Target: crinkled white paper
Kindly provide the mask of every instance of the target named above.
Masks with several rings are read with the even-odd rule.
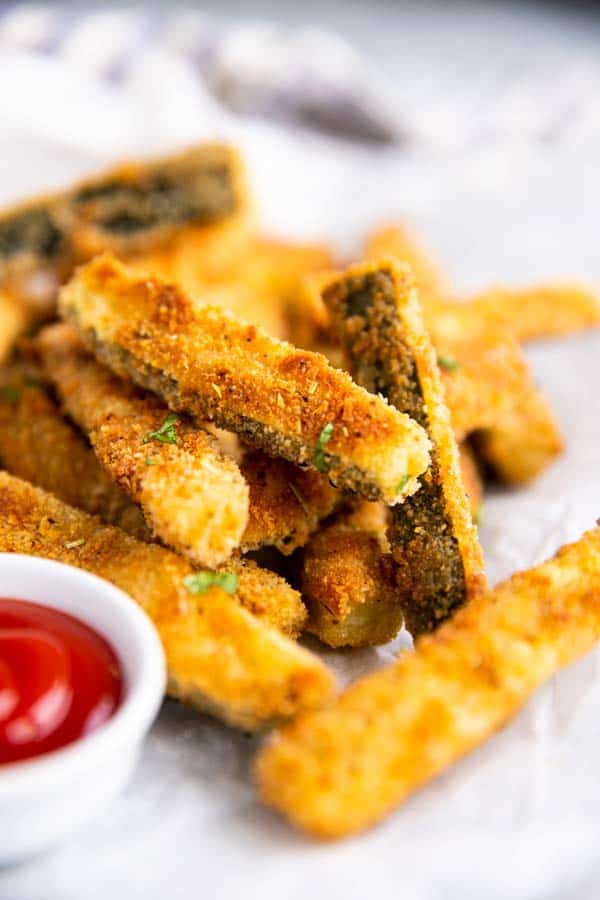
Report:
[[[600,676],[598,654],[593,654],[546,685],[509,728],[423,790],[377,830],[340,845],[314,845],[255,802],[247,768],[259,741],[232,732],[182,706],[167,703],[154,729],[131,787],[106,813],[48,856],[0,875],[0,900],[101,900],[140,897],[151,900],[197,897],[344,898],[383,895],[421,900],[526,900],[595,897],[600,895]],[[235,119],[222,113],[187,67],[165,50],[141,61],[120,92],[64,64],[18,52],[0,53],[0,200],[4,200],[64,182],[124,154],[160,150],[200,138],[226,137],[240,142],[247,156],[264,226],[294,237],[333,239],[346,253],[357,252],[360,236],[374,222],[397,214],[423,233],[463,290],[499,282],[520,283],[563,275],[600,279],[599,223],[600,169],[595,153],[510,142],[434,159],[359,148]],[[538,380],[553,400],[567,441],[567,453],[529,489],[497,493],[486,499],[482,536],[493,582],[548,556],[564,541],[576,538],[600,516],[600,333],[532,347],[529,354]],[[326,655],[345,681],[384,663],[395,648]]]

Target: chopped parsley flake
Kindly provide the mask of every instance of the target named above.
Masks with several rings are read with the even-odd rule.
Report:
[[[483,504],[480,504],[476,511],[474,512],[473,517],[473,522],[476,526],[480,526],[483,520],[483,513],[484,511]]]
[[[148,467],[149,466],[155,465],[155,460],[152,458],[148,456],[147,455],[145,459],[145,463]]]
[[[441,354],[438,354],[437,359],[438,364],[440,368],[446,371],[454,371],[459,370],[460,366],[459,362],[455,359],[449,356]]]
[[[18,401],[19,397],[19,392],[17,388],[13,386],[8,385],[6,386],[0,387],[0,398],[8,402],[14,402]]]
[[[289,486],[291,490],[295,496],[307,517],[309,516],[309,510],[305,501],[300,492],[293,483],[289,482]]]
[[[220,587],[222,590],[231,595],[235,594],[238,587],[239,579],[237,573],[227,572],[218,572],[200,571],[189,575],[184,580],[184,584],[190,593],[195,594],[202,594],[214,586]]]
[[[396,494],[400,494],[410,479],[410,475],[404,475],[397,484],[396,489]]]
[[[177,435],[174,425],[180,419],[176,414],[170,413],[158,430],[149,432],[143,439],[144,444],[154,440],[162,443],[173,444],[177,444]]]
[[[29,387],[34,387],[39,388],[43,386],[43,383],[41,379],[35,376],[27,374],[24,377],[24,384]]]
[[[315,465],[318,471],[322,472],[326,472],[328,468],[324,456],[324,448],[329,442],[333,434],[334,428],[334,423],[327,423],[322,430],[318,440],[315,456]]]

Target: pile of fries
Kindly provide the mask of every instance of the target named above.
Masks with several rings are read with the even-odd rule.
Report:
[[[537,476],[561,453],[562,441],[550,404],[534,384],[521,345],[526,340],[563,335],[600,324],[600,300],[578,285],[549,285],[521,290],[493,289],[473,298],[458,297],[439,268],[401,225],[384,226],[366,237],[361,262],[347,267],[327,246],[282,243],[257,234],[241,161],[232,148],[206,144],[171,158],[127,164],[56,195],[37,198],[0,216],[0,551],[34,554],[82,567],[115,583],[139,602],[154,622],[166,650],[170,695],[245,731],[276,727],[257,756],[254,772],[262,799],[309,833],[331,839],[375,824],[411,792],[506,722],[543,680],[590,648],[600,635],[600,528],[593,529],[554,559],[489,590],[477,530],[485,474],[517,486]],[[319,657],[296,642],[307,631],[332,648],[384,644],[406,625],[416,648],[335,698],[334,676]]]

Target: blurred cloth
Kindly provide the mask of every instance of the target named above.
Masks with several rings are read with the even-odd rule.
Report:
[[[210,113],[253,115],[336,134],[350,139],[410,146],[438,151],[509,139],[546,143],[559,141],[574,144],[600,142],[600,58],[593,48],[580,50],[576,56],[551,43],[532,54],[524,42],[519,61],[508,59],[500,81],[488,67],[477,73],[478,78],[447,84],[453,91],[441,90],[427,76],[397,84],[382,75],[376,63],[362,54],[338,34],[319,27],[286,27],[259,21],[226,25],[194,9],[171,7],[87,9],[70,5],[6,4],[0,23],[0,50],[21,50],[60,59],[81,73],[126,89],[158,56],[185,70]],[[414,61],[414,49],[406,55]],[[449,34],[450,46],[457,37]],[[487,4],[472,4],[484,10]]]

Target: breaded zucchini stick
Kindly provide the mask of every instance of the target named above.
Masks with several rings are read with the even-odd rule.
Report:
[[[154,621],[165,650],[169,674],[168,693],[237,727],[253,730],[263,728],[276,720],[297,714],[300,710],[319,706],[330,697],[334,682],[328,669],[314,656],[256,618],[218,585],[232,589],[231,578],[211,585],[187,561],[159,545],[140,543],[117,528],[105,526],[97,519],[62,503],[51,495],[5,473],[0,473],[0,552],[20,552],[53,559],[83,568],[111,581],[133,597]]]
[[[57,495],[67,503],[80,508],[91,514],[98,514],[109,524],[117,525],[140,540],[149,540],[152,534],[145,522],[141,511],[102,468],[91,448],[71,424],[64,420],[42,379],[42,373],[31,363],[19,362],[3,368],[0,372],[0,465],[13,474]]]
[[[329,483],[326,477],[309,470],[304,470],[282,459],[273,459],[258,451],[252,451],[245,455],[240,465],[241,472],[249,486],[249,508],[248,523],[241,541],[241,552],[254,551],[266,546],[273,546],[283,554],[288,555],[305,544],[322,519],[329,515],[340,501],[340,494]]]
[[[387,398],[392,405],[410,416],[425,428],[432,442],[431,466],[421,479],[421,489],[394,509],[388,534],[407,627],[414,635],[433,629],[457,607],[486,588],[483,558],[460,473],[458,454],[433,348],[424,325],[413,279],[408,267],[390,260],[353,267],[326,288],[323,295],[346,352],[349,368],[360,385]]]
[[[534,286],[527,288],[492,288],[465,301],[473,311],[484,318],[503,325],[522,343],[542,338],[559,337],[591,328],[600,324],[600,298],[597,293],[582,285],[565,283]]]
[[[84,266],[62,290],[60,304],[63,315],[74,324],[88,346],[118,375],[131,377],[138,385],[154,391],[176,412],[186,412],[200,422],[208,419],[243,436],[248,442],[270,454],[326,472],[333,484],[393,504],[418,487],[417,478],[428,466],[428,439],[422,428],[378,397],[372,396],[354,384],[347,374],[331,368],[322,356],[293,348],[215,308],[198,310],[178,288],[150,278],[138,279],[116,260],[105,255]]]
[[[255,768],[262,799],[298,826],[321,838],[339,838],[375,824],[414,791],[504,725],[546,679],[587,652],[600,637],[600,528],[593,528],[577,542],[562,548],[552,560],[515,576],[490,593],[473,600],[433,635],[419,639],[414,652],[402,653],[395,664],[357,682],[328,710],[299,717],[259,754]]]
[[[172,414],[153,396],[144,394],[132,385],[120,380],[87,353],[69,325],[59,324],[44,329],[37,341],[47,375],[54,383],[66,411],[88,436],[99,461],[126,493],[142,507],[145,519],[162,541],[199,564],[214,568],[228,558],[239,545],[248,517],[248,488],[235,462],[222,454],[211,435]]]
[[[233,149],[225,146],[204,144],[170,157],[127,162],[60,193],[37,198],[7,210],[0,217],[0,279],[23,275],[35,270],[52,270],[65,277],[75,261],[87,258],[107,248],[122,255],[140,251],[170,239],[183,225],[212,223],[238,212],[245,202],[244,178],[239,158]]]
[[[302,594],[309,610],[309,619],[306,630],[315,635],[324,643],[332,647],[357,647],[384,644],[395,637],[402,625],[403,617],[395,582],[395,567],[391,554],[383,552],[380,536],[369,528],[353,526],[352,515],[342,514],[315,534],[304,549],[301,570]]]

